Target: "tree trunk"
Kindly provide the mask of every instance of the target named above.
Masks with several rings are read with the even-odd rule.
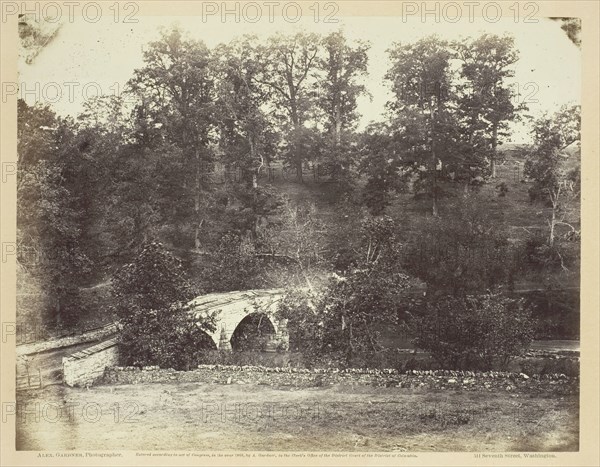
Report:
[[[248,140],[250,148],[251,161],[253,162],[257,159],[256,150],[253,138],[250,136],[248,136]],[[252,187],[255,192],[254,196],[256,200],[256,191],[258,188],[258,175],[260,168],[260,167],[254,170],[252,174]]]
[[[437,190],[437,158],[434,143],[432,138],[431,148],[432,156],[432,170],[431,174],[432,182],[431,190],[432,200],[432,215],[437,218],[439,214],[438,210],[437,195],[438,197]]]
[[[342,164],[340,155],[341,137],[341,127],[342,129],[341,114],[340,104],[339,101],[336,105],[335,112],[334,140],[335,142],[335,159],[330,176],[332,180],[336,179],[339,173],[341,176],[342,168]]]
[[[430,116],[431,122],[431,155],[432,159],[431,162],[432,166],[431,171],[431,179],[432,184],[431,188],[432,202],[432,214],[435,218],[439,216],[438,210],[437,195],[438,197],[437,188],[437,157],[435,144],[436,120],[436,114],[439,110],[439,100],[436,107],[432,107]]]
[[[300,128],[301,127],[297,104],[296,99],[296,94],[290,79],[288,77],[288,81],[290,90],[290,103],[291,117],[293,126],[296,133],[296,138],[299,134]],[[297,145],[295,145],[294,150],[294,155],[293,155],[297,173],[297,177],[300,182],[303,182],[302,167],[302,156],[299,152]]]
[[[61,300],[59,296],[56,296],[54,300],[54,316],[57,327],[61,327],[63,323],[62,314]]]
[[[297,179],[303,184],[302,162],[303,158],[302,159],[302,154],[301,156],[297,143],[294,148],[294,155],[295,163],[297,174]],[[299,133],[300,127],[299,121],[294,121],[294,127],[296,131],[296,135],[300,134]]]
[[[490,160],[491,176],[492,178],[496,178],[497,174],[496,173],[496,153],[497,149],[498,127],[498,123],[493,123],[492,144],[492,151]]]
[[[342,125],[341,118],[341,111],[340,104],[338,101],[335,106],[334,116],[335,120],[334,131],[334,139],[336,146],[339,146],[341,142],[341,129]]]
[[[555,236],[556,214],[556,203],[553,202],[552,213],[550,224],[550,230],[548,244],[551,248],[552,247],[554,242]]]
[[[195,222],[195,232],[194,239],[195,249],[198,250],[200,249],[200,225],[201,225],[199,217],[200,207],[200,179],[201,175],[200,170],[200,155],[198,150],[196,147],[195,154],[196,167],[195,186],[194,204]]]
[[[554,242],[555,236],[555,228],[557,221],[556,216],[559,205],[559,201],[561,192],[560,184],[555,191],[549,191],[550,198],[552,205],[552,214],[550,224],[550,230],[548,244],[551,248]]]
[[[555,219],[555,211],[553,208],[552,213],[552,217],[550,227],[549,242],[549,246],[552,247],[554,242]]]

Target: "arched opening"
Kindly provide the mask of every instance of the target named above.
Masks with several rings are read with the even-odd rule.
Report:
[[[194,350],[198,351],[199,350],[217,350],[217,346],[213,339],[208,333],[199,329],[194,332],[193,341]]]
[[[241,320],[234,331],[230,340],[232,351],[264,351],[268,349],[268,346],[275,336],[276,331],[270,319],[266,314],[257,312],[258,313],[251,313]]]
[[[212,363],[213,355],[218,351],[218,347],[212,337],[206,332],[198,327],[188,335],[187,344],[184,351],[184,364],[181,368],[187,371],[198,366],[200,364],[208,364]]]

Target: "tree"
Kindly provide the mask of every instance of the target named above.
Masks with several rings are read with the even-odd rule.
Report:
[[[221,146],[225,154],[225,161],[232,164],[251,174],[251,182],[254,189],[258,188],[258,176],[274,155],[276,140],[272,124],[264,109],[268,102],[268,88],[259,81],[262,74],[262,64],[261,50],[256,43],[256,37],[246,36],[225,45],[220,45],[214,54],[219,58],[218,69],[219,73],[217,107],[221,109],[219,117],[220,122]]]
[[[317,288],[313,280],[318,277],[322,271],[321,269],[324,264],[323,249],[324,244],[323,231],[324,227],[318,217],[315,205],[307,203],[295,203],[285,200],[282,207],[281,218],[279,225],[267,232],[261,240],[264,248],[269,251],[272,258],[278,257],[287,260],[292,268],[293,278],[297,284],[303,284],[313,291]]]
[[[115,145],[126,143],[131,137],[131,127],[130,116],[126,108],[124,96],[110,95],[102,95],[89,98],[83,104],[83,111],[78,115],[77,119],[82,129],[94,129],[101,133],[101,137],[110,141]]]
[[[354,267],[341,276],[334,277],[324,293],[319,305],[323,313],[324,331],[324,350],[339,355],[348,366],[355,357],[372,354],[382,350],[379,334],[380,325],[388,326],[398,324],[400,308],[404,300],[409,283],[409,278],[401,268],[399,258],[399,244],[395,235],[396,227],[391,219],[386,217],[367,220],[363,225],[361,250]]]
[[[530,198],[534,201],[541,201],[547,203],[551,206],[551,216],[548,222],[549,227],[548,246],[553,247],[556,234],[556,227],[560,225],[568,227],[572,233],[578,234],[576,229],[567,219],[574,215],[572,205],[579,199],[580,187],[580,163],[578,155],[578,148],[574,147],[580,139],[580,131],[581,125],[580,106],[564,106],[552,116],[545,115],[536,121],[532,130],[534,139],[534,149],[528,156],[525,166],[525,175],[534,181],[529,191]],[[572,155],[566,150],[572,148]]]
[[[115,259],[119,260],[128,253],[123,252],[136,240],[141,241],[143,235],[147,233],[143,227],[145,222],[140,218],[135,218],[136,211],[152,198],[149,194],[152,185],[143,177],[148,169],[146,165],[142,171],[136,163],[143,157],[136,152],[128,152],[132,130],[123,98],[119,96],[97,96],[87,100],[83,103],[84,108],[75,121],[72,149],[65,154],[64,160],[70,168],[65,174],[68,181],[68,187],[81,213],[81,241],[87,255],[94,264],[95,279],[103,280],[104,267],[110,264]],[[135,197],[130,180],[146,185],[146,198],[138,204],[132,205],[131,198]],[[124,175],[132,165],[136,166],[137,173]],[[154,218],[146,211],[144,221]],[[137,225],[135,229],[129,227],[133,224]],[[127,190],[122,190],[127,184]]]
[[[317,55],[319,51],[319,42],[317,34],[307,33],[297,33],[290,36],[285,36],[281,34],[269,38],[268,43],[261,52],[264,62],[264,71],[260,81],[273,91],[273,110],[284,109],[285,115],[279,115],[284,121],[289,133],[293,132],[298,133],[307,120],[314,107],[314,100],[310,91],[311,87],[310,83],[317,68]],[[302,167],[305,156],[299,149],[295,149],[290,155],[290,162],[296,167],[298,178],[302,181]]]
[[[25,168],[34,164],[40,160],[49,158],[51,154],[56,152],[57,148],[57,140],[58,120],[55,114],[48,105],[44,106],[37,104],[33,106],[29,106],[24,100],[19,99],[17,103],[17,154],[19,166]]]
[[[261,288],[265,286],[261,274],[263,265],[260,258],[255,255],[255,251],[252,244],[232,233],[225,233],[216,247],[214,253],[207,257],[210,261],[204,260],[199,275],[199,280],[203,293],[236,291]]]
[[[144,54],[145,67],[135,70],[134,76],[128,83],[130,90],[138,99],[136,110],[140,141],[155,141],[158,145],[154,149],[160,150],[163,142],[174,145],[181,151],[182,159],[179,185],[183,187],[185,192],[193,207],[193,214],[188,218],[194,227],[194,244],[197,250],[201,244],[200,231],[204,222],[202,208],[206,188],[203,184],[203,174],[207,172],[212,162],[212,152],[210,144],[215,124],[214,111],[214,85],[213,58],[205,44],[185,37],[182,31],[177,28],[167,31],[162,31],[160,40],[150,43]]]
[[[281,153],[284,160],[291,161],[295,161],[298,154],[302,155],[302,162],[308,161],[312,161],[314,165],[321,160],[326,152],[327,146],[326,142],[317,128],[313,127],[299,126],[288,131],[284,143],[282,144]],[[301,167],[297,165],[296,172],[300,174]]]
[[[456,296],[473,293],[481,293],[498,286],[511,285],[513,268],[510,246],[503,225],[479,207],[476,200],[471,198],[463,198],[452,210],[452,215],[442,219],[436,218],[424,220],[417,233],[407,247],[404,262],[405,270],[427,283],[429,295],[451,294]]]
[[[364,85],[357,82],[358,78],[366,76],[368,59],[367,52],[370,48],[369,44],[363,41],[359,41],[353,46],[349,44],[341,31],[336,31],[323,38],[322,43],[324,50],[324,57],[318,58],[318,65],[323,75],[323,81],[319,87],[318,106],[326,117],[325,128],[327,133],[331,134],[336,142],[340,141],[343,131],[352,129],[358,118],[356,111],[357,103],[357,98],[366,92]]]
[[[17,182],[17,238],[21,263],[40,279],[50,300],[47,312],[56,325],[73,325],[77,322],[78,300],[77,286],[85,280],[90,268],[90,262],[82,245],[81,236],[82,210],[78,200],[83,194],[77,191],[72,173],[78,173],[83,163],[73,158],[75,137],[73,121],[58,119],[49,108],[38,105],[30,106],[20,99],[18,106],[18,139],[17,144],[19,167]]]
[[[579,48],[581,48],[581,18],[565,17],[550,17],[551,20],[561,22],[561,28],[567,35],[569,39],[575,45]]]
[[[450,62],[452,55],[448,42],[431,35],[412,44],[396,44],[388,51],[392,65],[385,76],[391,83],[394,99],[387,104],[392,116],[392,124],[396,127],[400,139],[404,140],[404,151],[406,158],[419,169],[419,174],[427,179],[432,200],[432,214],[438,216],[438,181],[440,169],[453,154],[456,126],[449,106],[451,99],[451,78]]]
[[[487,294],[458,297],[444,296],[428,303],[425,311],[419,314],[412,314],[407,321],[408,331],[414,336],[414,343],[417,348],[428,351],[443,369],[487,370],[498,368],[505,369],[512,358],[523,354],[528,348],[534,336],[534,324],[531,318],[531,310],[525,307],[522,301],[513,300],[498,294]]]
[[[398,324],[400,308],[405,301],[405,294],[410,280],[401,268],[399,258],[400,246],[396,235],[397,227],[390,217],[369,218],[363,222],[361,228],[361,243],[350,268],[332,276],[321,289],[292,290],[284,298],[278,310],[279,316],[288,320],[291,346],[304,351],[309,361],[333,359],[337,364],[348,365],[369,357],[383,349],[378,334],[382,325],[388,326]]]
[[[158,242],[149,242],[142,245],[139,253],[133,262],[125,265],[117,271],[112,280],[112,288],[116,311],[122,327],[119,338],[120,348],[120,357],[124,365],[157,365],[165,368],[188,369],[194,364],[199,364],[196,360],[200,352],[208,346],[212,345],[206,331],[214,332],[215,314],[207,314],[201,317],[191,316],[189,302],[194,295],[193,291],[181,267],[181,263]]]
[[[318,291],[311,290],[304,302],[295,297],[298,307],[287,306],[285,316],[291,324],[290,340],[297,343],[297,335],[302,335],[304,339],[314,339],[303,346],[311,348],[317,347],[319,356],[326,358],[332,358],[338,363],[349,366],[358,359],[368,358],[383,349],[379,337],[379,330],[382,325],[390,326],[398,323],[400,311],[410,279],[401,269],[399,258],[399,244],[395,232],[397,228],[390,217],[368,219],[363,222],[361,230],[361,243],[351,268],[339,274],[334,274],[324,288]]]
[[[514,76],[513,66],[518,60],[518,54],[514,47],[514,38],[510,36],[500,36],[485,34],[476,39],[466,40],[455,44],[461,63],[461,76],[466,81],[462,88],[462,94],[459,100],[459,108],[467,122],[469,142],[474,143],[477,138],[484,136],[489,145],[478,150],[489,156],[492,179],[496,177],[496,167],[497,149],[499,132],[507,128],[507,123],[515,118],[518,110],[513,104],[513,93],[506,80]]]
[[[317,362],[322,355],[323,333],[323,325],[320,314],[315,305],[319,300],[319,295],[308,290],[296,288],[289,288],[283,296],[277,307],[276,314],[276,318],[287,320],[287,327],[289,335],[289,350],[293,352],[297,352],[301,353],[305,364],[313,364]]]
[[[384,124],[372,124],[360,135],[358,149],[360,155],[359,172],[367,176],[367,182],[363,189],[363,201],[373,216],[381,215],[390,203],[390,193],[394,190],[399,191],[403,185],[402,181],[401,162],[397,155],[395,142],[390,128]]]
[[[327,136],[325,156],[325,163],[331,166],[332,176],[336,177],[347,172],[351,161],[347,159],[352,149],[349,144],[351,138],[348,132],[353,129],[358,118],[356,111],[358,97],[366,93],[365,86],[357,81],[366,75],[368,59],[367,52],[370,46],[365,41],[359,41],[355,44],[349,44],[341,31],[337,31],[330,34],[322,39],[324,54],[318,58],[317,65],[322,76],[319,82],[317,105],[323,114],[325,131]]]

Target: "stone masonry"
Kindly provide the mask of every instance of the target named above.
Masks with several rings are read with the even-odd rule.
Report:
[[[103,377],[106,367],[110,367],[118,364],[118,343],[117,338],[113,338],[73,354],[68,357],[63,357],[63,382],[70,386],[84,386],[95,382]]]

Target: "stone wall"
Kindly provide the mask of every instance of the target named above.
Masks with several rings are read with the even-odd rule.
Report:
[[[115,334],[119,330],[116,322],[103,327],[77,335],[69,336],[58,338],[50,339],[43,341],[17,345],[16,350],[17,355],[27,355],[65,347],[90,342],[94,342]]]
[[[78,352],[68,357],[63,357],[63,382],[70,386],[84,386],[95,382],[103,377],[106,367],[110,367],[118,364],[118,347],[117,338],[113,338]]]
[[[494,391],[503,390],[508,392],[528,391],[564,394],[576,393],[579,389],[579,378],[559,374],[530,376],[522,373],[453,371],[437,370],[400,372],[395,370],[356,369],[340,370],[323,369],[277,368],[252,366],[201,365],[194,371],[179,371],[154,367],[137,368],[133,367],[119,367],[107,368],[103,382],[107,384],[132,384],[193,382],[219,384],[255,384],[276,387],[324,387],[336,385],[391,387],[411,389],[421,389],[477,391]]]

